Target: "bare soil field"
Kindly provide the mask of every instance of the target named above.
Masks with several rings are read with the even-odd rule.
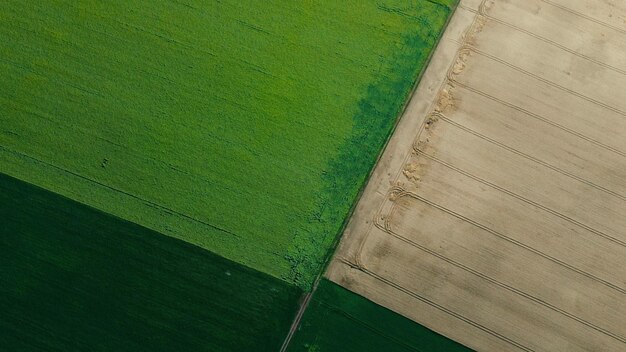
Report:
[[[571,0],[462,0],[360,201],[326,275],[331,280],[452,339],[479,351],[626,351],[626,4],[613,1]]]

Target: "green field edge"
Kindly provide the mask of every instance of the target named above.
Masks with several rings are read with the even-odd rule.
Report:
[[[306,314],[307,306],[312,296],[314,296],[320,281],[324,279],[324,275],[333,257],[347,226],[350,221],[359,202],[372,176],[375,169],[387,148],[389,142],[393,136],[397,127],[422,79],[441,40],[450,22],[458,7],[460,0],[451,0],[450,13],[440,33],[436,43],[429,55],[423,68],[417,76],[400,112],[396,118],[392,128],[385,141],[383,147],[378,154],[375,162],[371,167],[365,180],[361,186],[357,195],[351,206],[348,214],[342,224],[340,229],[326,255],[321,269],[315,278],[314,282],[310,291],[304,299],[298,315]],[[293,324],[288,337],[287,335],[280,352],[288,350],[293,334],[299,326],[299,322],[294,321],[295,327]],[[438,4],[444,6],[448,5],[429,0],[426,1]]]
[[[371,163],[364,179],[359,186],[357,194],[353,199],[347,214],[343,219],[339,229],[334,236],[331,244],[327,249],[319,270],[315,275],[311,284],[303,284],[292,278],[285,278],[286,281],[293,282],[305,290],[311,291],[325,272],[347,226],[372,176],[375,169],[383,155],[387,147],[389,142],[393,136],[402,116],[404,115],[413,95],[418,87],[421,80],[452,18],[458,7],[460,0],[423,0],[423,1],[444,7],[450,11],[440,32],[421,69],[416,76],[406,97],[399,111],[393,119],[393,123],[383,142],[382,146],[378,151],[375,160]]]
[[[345,230],[354,213],[359,202],[372,176],[375,169],[386,150],[390,140],[393,136],[402,116],[404,115],[413,96],[418,87],[425,72],[428,67],[435,52],[459,4],[460,0],[449,0],[454,3],[449,7],[451,11],[437,39],[436,43],[430,53],[422,69],[416,78],[400,112],[395,118],[393,126],[390,132],[386,138],[383,145],[369,171],[364,182],[360,186],[358,193],[351,206],[348,214],[342,223],[340,231],[336,235],[331,247],[327,250],[321,270],[315,278],[315,284],[322,278],[327,269]],[[426,1],[438,4],[443,6],[447,5],[431,0],[424,0]]]

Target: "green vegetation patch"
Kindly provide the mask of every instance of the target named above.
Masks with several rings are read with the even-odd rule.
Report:
[[[337,285],[330,281],[323,279],[320,283],[303,317],[298,330],[291,341],[288,352],[332,352],[336,351],[349,352],[376,352],[380,351],[391,352],[467,352],[471,350],[436,333],[398,314],[376,304]]]
[[[182,241],[165,236],[14,179],[0,174],[0,351],[278,351],[294,317],[301,291],[276,278],[244,267]]]
[[[0,3],[0,171],[175,238],[182,239],[230,259],[307,288],[322,265],[418,77],[443,30],[455,1],[445,0],[332,0],[310,1],[258,0],[166,0],[57,0],[39,1],[5,0]]]

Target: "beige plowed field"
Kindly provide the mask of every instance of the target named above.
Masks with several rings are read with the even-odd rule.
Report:
[[[362,197],[326,275],[329,279],[470,347],[482,351],[626,351],[626,2],[605,0],[462,0],[425,74]]]

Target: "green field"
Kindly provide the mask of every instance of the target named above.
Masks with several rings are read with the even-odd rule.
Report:
[[[290,345],[289,352],[380,352],[467,352],[471,350],[436,333],[402,316],[384,308],[329,281],[322,279],[302,319],[299,330],[295,333]]]
[[[259,1],[223,0],[139,1],[55,0],[41,1],[3,0],[0,5],[0,171],[114,215],[209,250],[221,256],[307,288],[319,272],[363,184],[444,27],[455,0],[385,0]]]
[[[182,241],[168,237],[11,178],[0,174],[0,303],[0,351],[278,351],[293,319],[301,291],[280,280],[229,261]]]

